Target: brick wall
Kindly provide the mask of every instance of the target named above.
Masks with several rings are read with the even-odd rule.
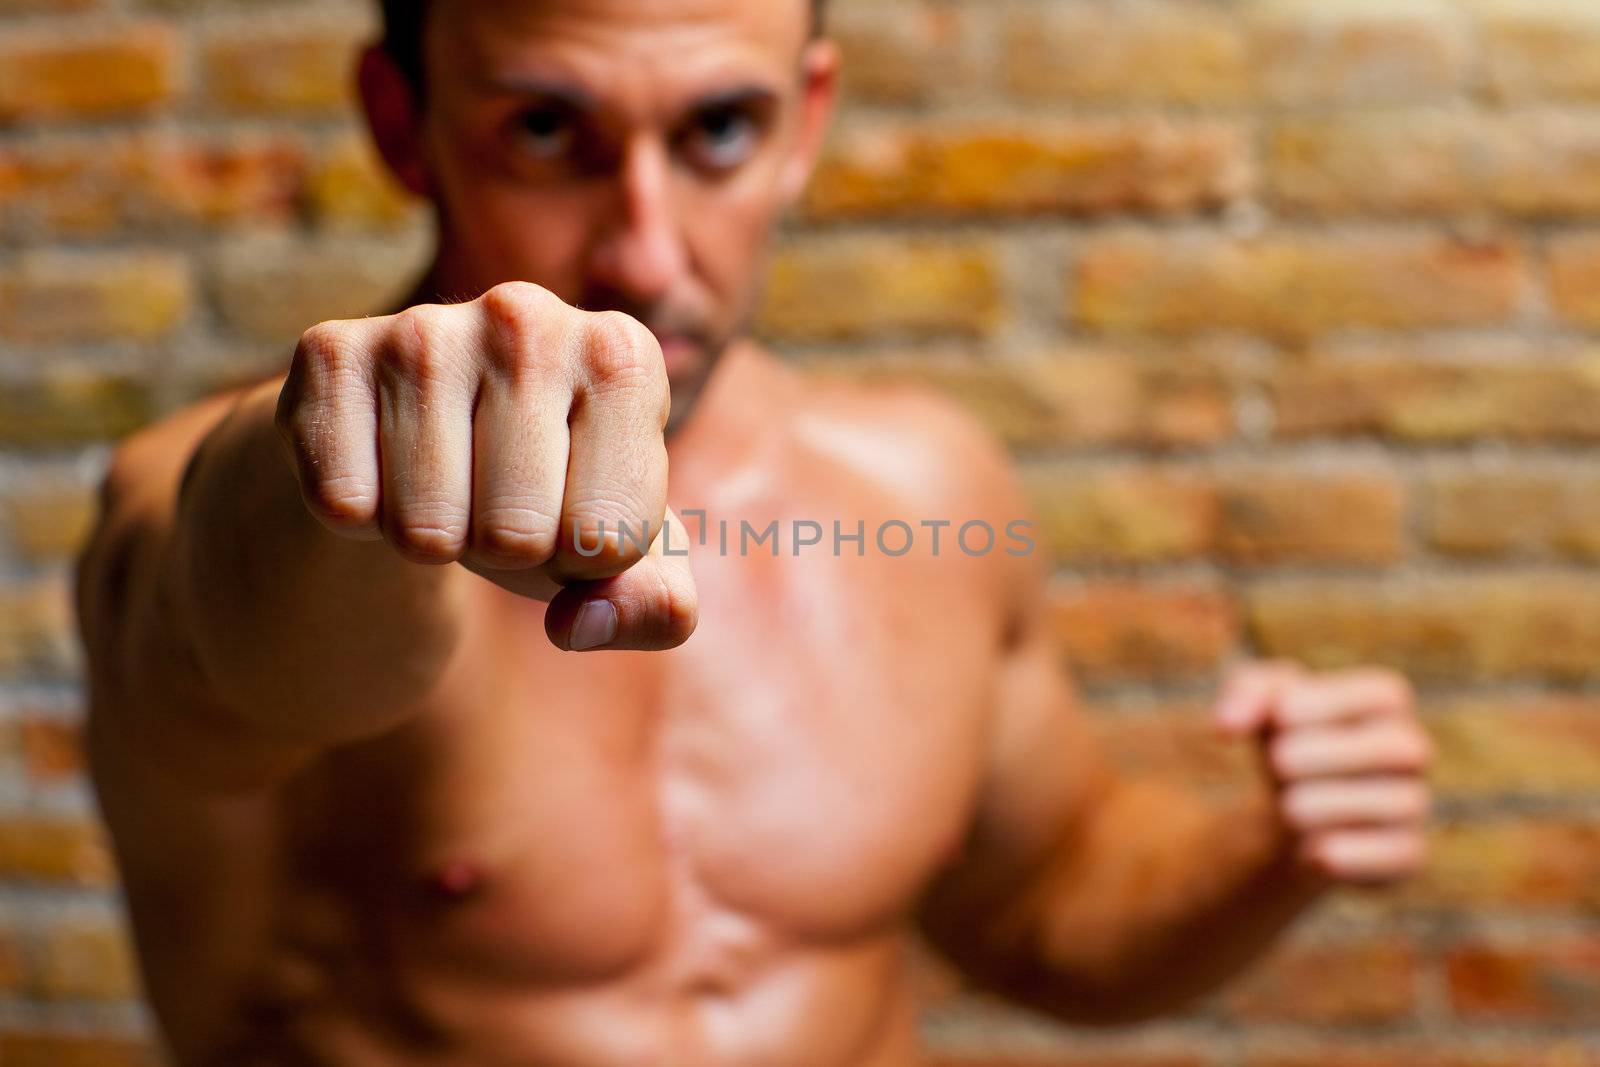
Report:
[[[1088,1033],[1032,1022],[970,996],[932,971],[929,1034],[953,1063],[1051,1063],[1097,1067],[1580,1067],[1600,1057],[1600,470],[1592,462],[1600,436],[1600,3],[1588,0],[834,0],[851,67],[849,112],[774,272],[762,330],[794,358],[829,372],[931,381],[979,411],[1018,452],[1062,566],[1054,593],[1062,637],[1112,747],[1126,764],[1224,792],[1251,774],[1247,750],[1207,739],[1200,712],[1221,663],[1247,652],[1292,654],[1327,667],[1377,659],[1417,678],[1440,754],[1441,811],[1430,870],[1402,893],[1346,893],[1300,925],[1256,973],[1184,1017],[1120,1033]],[[284,361],[287,341],[314,320],[377,307],[426,248],[425,220],[376,173],[347,105],[348,58],[372,20],[360,0],[0,0],[0,1062],[9,1067],[107,1067],[150,1062],[108,859],[92,817],[77,747],[78,671],[64,589],[110,440],[214,386]]]

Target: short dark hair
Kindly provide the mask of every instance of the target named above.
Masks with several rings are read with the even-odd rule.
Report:
[[[423,35],[429,0],[380,0],[384,28],[383,46],[412,87],[420,95],[424,86]],[[823,33],[823,21],[827,0],[810,0],[813,36]]]

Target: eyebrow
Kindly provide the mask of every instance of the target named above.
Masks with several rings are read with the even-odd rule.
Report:
[[[565,82],[516,76],[499,76],[491,75],[484,79],[483,85],[497,93],[524,96],[533,96],[552,101],[574,111],[593,111],[598,103],[594,97],[582,88]]]
[[[773,90],[765,86],[753,84],[711,93],[694,100],[689,107],[688,111],[702,111],[753,106],[769,107],[775,105],[779,95]]]
[[[599,100],[585,89],[567,82],[530,77],[490,75],[483,83],[494,92],[543,99],[575,112],[591,113],[599,109]],[[768,86],[752,83],[728,89],[715,91],[692,100],[685,111],[689,113],[727,108],[776,106],[779,94]]]

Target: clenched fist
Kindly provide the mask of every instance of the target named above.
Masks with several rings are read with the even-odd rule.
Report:
[[[1394,882],[1417,872],[1424,859],[1426,821],[1431,804],[1427,775],[1433,748],[1416,715],[1411,687],[1400,675],[1378,668],[1316,675],[1286,661],[1245,665],[1230,675],[1216,704],[1213,723],[1229,734],[1257,734],[1264,765],[1273,782],[1278,816],[1293,835],[1300,860],[1338,881],[1370,885]]]
[[[695,586],[683,551],[689,539],[666,506],[668,463],[663,435],[671,400],[660,347],[646,328],[624,314],[580,312],[533,284],[507,282],[469,303],[412,307],[393,316],[322,323],[303,335],[279,400],[276,422],[291,454],[307,509],[328,528],[347,538],[387,542],[406,559],[422,564],[460,564],[511,591],[549,602],[546,631],[561,649],[666,649],[684,642],[696,624]],[[671,555],[663,551],[664,524],[671,523]]]

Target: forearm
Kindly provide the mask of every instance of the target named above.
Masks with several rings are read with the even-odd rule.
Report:
[[[166,570],[172,597],[207,685],[225,705],[279,736],[334,742],[361,736],[396,722],[436,681],[454,649],[459,627],[460,568],[411,564],[381,542],[357,542],[333,535],[308,513],[272,421],[277,392],[270,386],[254,390],[201,441],[177,502]]]
[[[1057,1015],[1088,1023],[1131,1022],[1172,1011],[1216,988],[1246,967],[1328,886],[1326,879],[1298,863],[1267,793],[1255,793],[1230,804],[1214,804],[1161,782],[1118,778],[1067,855],[1042,871],[1018,904],[1021,966],[1013,972],[1015,995]]]

